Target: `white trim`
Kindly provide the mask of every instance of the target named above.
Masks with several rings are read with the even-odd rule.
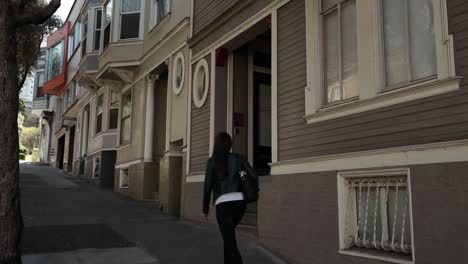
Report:
[[[272,18],[271,27],[271,107],[272,110],[271,115],[271,147],[272,162],[274,163],[278,161],[278,64],[278,20],[277,11],[273,10],[271,18]]]
[[[211,156],[213,152],[214,145],[215,131],[215,113],[216,95],[215,97],[216,91],[216,84],[215,80],[216,70],[216,52],[214,49],[211,53],[211,78],[210,83],[211,85],[209,86],[211,90],[210,97],[210,120],[209,141],[209,156]],[[203,99],[204,97],[206,101],[206,97],[205,94],[207,94],[207,90],[204,94]]]
[[[173,60],[172,71],[172,89],[175,95],[179,95],[180,94],[182,90],[184,85],[185,75],[186,70],[185,59],[184,55],[182,51],[179,51]],[[177,86],[176,76],[177,70],[177,63],[180,59],[181,63],[182,71],[181,81],[179,86]]]
[[[278,9],[290,1],[291,0],[276,0],[270,4],[242,23],[229,32],[223,35],[226,36],[217,40],[196,54],[195,56],[191,57],[191,61],[193,62],[197,61],[206,56],[212,51],[222,46],[238,36],[248,29],[255,25],[257,23],[270,15],[273,11]]]
[[[192,88],[193,92],[193,98],[194,104],[197,108],[201,108],[204,104],[207,98],[208,92],[210,88],[210,69],[208,63],[206,59],[201,59],[197,64],[195,70],[194,69],[193,83],[194,83]],[[197,82],[198,84],[198,72],[203,69],[204,70],[205,78],[205,85],[203,93],[203,94],[200,98],[199,91],[196,87]]]
[[[204,182],[205,176],[206,175],[203,174],[199,175],[192,175],[194,176],[190,175],[191,176],[187,175],[186,178],[186,183],[193,183]]]
[[[234,90],[233,92],[234,64],[234,58],[233,53],[229,53],[228,58],[228,77],[227,90],[228,88],[227,95],[227,112],[226,125],[227,131],[231,136],[232,138],[233,134],[233,94]]]
[[[183,155],[184,155],[182,151],[166,151],[163,156],[164,157],[183,157]]]
[[[168,75],[166,93],[166,118],[165,123],[166,127],[165,132],[165,152],[170,151],[170,143],[172,131],[172,98],[173,84],[172,80],[175,73],[171,70],[169,72],[168,70]],[[174,64],[174,60],[173,57],[169,57],[167,63],[169,69],[172,69],[172,64]]]
[[[193,25],[194,9],[194,0],[190,0],[190,25],[189,38],[192,38],[193,34]]]
[[[439,81],[433,81],[433,80],[397,90],[391,90],[385,93],[381,93],[375,97],[370,99],[355,101],[348,104],[341,104],[319,110],[317,113],[306,116],[307,123],[310,124],[347,116],[355,114],[378,109],[386,107],[412,101],[429,97],[459,90],[462,77],[456,77]]]
[[[413,218],[412,202],[411,189],[412,191],[411,182],[411,174],[409,168],[394,168],[390,169],[380,169],[368,170],[352,171],[338,172],[337,175],[338,212],[339,236],[339,254],[361,257],[370,259],[374,259],[403,264],[411,264],[415,262]],[[375,254],[369,253],[360,252],[356,249],[344,249],[344,235],[346,222],[346,218],[344,215],[346,211],[344,204],[347,204],[347,198],[346,191],[344,189],[344,179],[351,177],[374,177],[395,176],[397,175],[402,175],[406,176],[408,185],[407,190],[409,199],[408,200],[409,221],[410,221],[411,232],[412,260],[410,261],[399,258],[392,257],[391,253],[385,254],[385,251],[381,251],[375,250]]]
[[[457,141],[452,141],[392,148],[383,149],[339,154],[277,162],[271,164],[271,175],[281,175],[327,171],[360,169],[365,168],[378,168],[392,166],[404,166],[421,164],[442,163],[468,161],[468,140],[461,140]]]
[[[131,166],[132,165],[138,164],[143,162],[143,159],[139,159],[137,160],[131,161],[119,164],[114,167],[117,169],[119,169]]]
[[[192,82],[193,84],[192,77],[192,72],[193,66],[190,62],[189,64],[188,77],[188,86],[187,107],[187,127],[186,132],[187,130],[186,139],[186,173],[187,175],[190,171],[191,148],[191,126],[192,120],[191,122],[192,116],[191,117],[192,107]],[[189,57],[188,55],[189,59],[192,55],[192,49],[188,49]]]

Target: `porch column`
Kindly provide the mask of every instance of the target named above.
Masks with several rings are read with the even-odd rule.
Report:
[[[154,92],[155,82],[158,76],[153,74],[148,74],[146,77],[147,82],[146,105],[145,127],[144,156],[144,162],[153,162],[153,146],[154,124],[154,115],[155,99]]]

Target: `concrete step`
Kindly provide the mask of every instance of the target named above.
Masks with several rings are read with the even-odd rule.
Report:
[[[159,200],[149,199],[145,199],[138,202],[144,206],[154,208],[160,208],[160,202]]]

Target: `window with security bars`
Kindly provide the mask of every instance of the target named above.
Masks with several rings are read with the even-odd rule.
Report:
[[[401,87],[413,82],[421,81],[437,77],[437,62],[434,23],[435,23],[434,13],[434,1],[430,0],[382,0],[383,33],[384,43],[385,67],[385,77],[386,85],[388,89]]]
[[[120,39],[130,39],[139,37],[140,27],[140,6],[141,0],[121,0],[120,20]]]
[[[357,80],[358,68],[357,41],[356,10],[356,0],[322,0],[321,7],[323,46],[324,80],[326,95],[326,103],[332,103],[354,98],[359,96],[358,84]]]
[[[343,177],[342,181],[340,215],[340,221],[342,225],[341,232],[341,250],[364,249],[370,249],[385,252],[399,253],[399,256],[412,255],[412,231],[410,209],[409,188],[407,175],[388,175],[371,177],[367,176],[361,177],[357,176]]]

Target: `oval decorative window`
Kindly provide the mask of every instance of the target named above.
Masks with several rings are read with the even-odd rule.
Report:
[[[173,65],[173,74],[172,83],[173,91],[176,95],[180,94],[183,88],[185,76],[185,63],[184,56],[182,52],[179,52],[176,56]]]
[[[209,68],[206,59],[201,59],[197,64],[194,72],[193,87],[193,97],[194,103],[197,108],[199,108],[203,106],[207,98],[209,87]]]

